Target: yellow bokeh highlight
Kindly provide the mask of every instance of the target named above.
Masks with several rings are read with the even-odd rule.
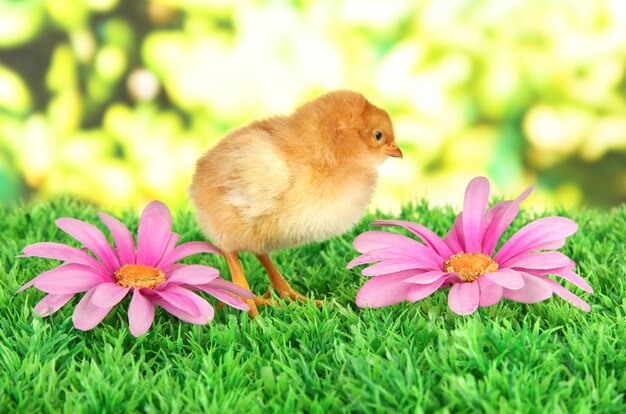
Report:
[[[626,201],[626,3],[620,0],[565,2],[487,0],[481,2],[348,0],[248,1],[153,0],[131,4],[117,0],[47,0],[39,2],[5,2],[0,4],[0,162],[0,191],[15,196],[51,198],[69,194],[114,208],[141,207],[153,199],[161,199],[174,208],[188,207],[187,191],[196,159],[229,131],[259,118],[290,112],[295,107],[329,90],[343,88],[361,91],[376,105],[386,108],[393,119],[397,141],[406,156],[403,160],[391,159],[381,167],[378,191],[371,206],[398,213],[401,204],[425,197],[433,204],[451,203],[455,208],[468,180],[479,174],[490,177],[496,195],[513,197],[535,182],[538,189],[527,204],[539,209],[552,205],[609,207]]]

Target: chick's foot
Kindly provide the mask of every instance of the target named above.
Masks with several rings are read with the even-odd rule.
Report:
[[[254,299],[253,300],[258,308],[258,306],[273,306],[280,307],[279,303],[271,299],[269,295],[268,296],[269,291],[262,297],[258,296]]]
[[[308,302],[309,300],[307,297],[290,287],[288,289],[278,290],[277,291],[281,299],[288,298],[297,302]],[[316,305],[321,307],[323,305],[323,301],[315,299],[314,301]],[[268,288],[268,292],[264,296],[264,298],[269,298],[271,295]]]
[[[289,298],[292,300],[299,302],[307,302],[308,300],[304,295],[294,290],[284,278],[274,264],[269,256],[270,255],[257,255],[257,257],[267,272],[270,279],[271,284],[276,290],[278,292],[281,299]],[[264,296],[265,299],[271,298],[269,288],[267,292]],[[321,300],[315,300],[315,304],[322,307],[323,303]]]

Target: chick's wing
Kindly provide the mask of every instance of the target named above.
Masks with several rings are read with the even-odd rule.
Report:
[[[289,166],[276,147],[270,134],[265,131],[257,129],[251,129],[232,138],[228,143],[227,153],[219,170],[218,185],[223,189],[224,195],[222,201],[237,208],[242,215],[251,218],[262,216],[277,207],[281,197],[288,189],[290,185],[290,175]]]

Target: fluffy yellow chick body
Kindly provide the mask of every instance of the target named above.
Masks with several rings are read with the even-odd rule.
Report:
[[[340,166],[333,168],[312,168],[299,160],[286,157],[276,145],[269,134],[254,127],[245,132],[239,132],[221,142],[200,161],[198,171],[215,180],[196,184],[197,193],[203,196],[194,198],[197,207],[198,221],[202,229],[223,251],[248,251],[261,254],[308,242],[321,241],[346,231],[361,217],[369,202],[376,184],[376,171],[351,171],[350,166]]]
[[[321,241],[349,230],[362,216],[375,190],[378,166],[388,157],[402,155],[395,143],[391,122],[386,112],[372,105],[360,94],[347,91],[336,91],[323,96],[299,108],[290,116],[275,117],[255,122],[233,131],[199,159],[190,190],[191,198],[196,208],[198,222],[202,230],[225,254],[232,272],[239,272],[236,257],[238,251],[248,251],[256,254],[267,269],[273,284],[284,295],[302,298],[285,283],[278,286],[273,282],[280,276],[269,259],[269,252],[310,242]],[[242,276],[233,274],[234,282]]]

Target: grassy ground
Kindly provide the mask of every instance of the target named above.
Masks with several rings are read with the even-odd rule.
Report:
[[[70,238],[52,225],[55,217],[70,216],[97,223],[96,210],[88,205],[65,200],[47,204],[0,207],[0,406],[0,412],[164,412],[284,413],[301,412],[465,412],[581,412],[626,413],[626,318],[624,244],[626,237],[626,207],[607,213],[583,212],[572,215],[582,228],[569,241],[563,251],[579,263],[579,271],[597,291],[593,296],[569,286],[593,305],[589,314],[574,308],[557,297],[533,306],[505,301],[466,317],[455,316],[448,308],[445,291],[415,304],[404,303],[384,309],[366,310],[355,308],[354,297],[364,280],[357,270],[345,270],[346,263],[355,256],[350,242],[374,217],[366,217],[352,233],[327,242],[278,253],[275,260],[296,288],[326,300],[322,310],[310,305],[285,304],[279,308],[263,308],[260,318],[251,323],[246,314],[223,308],[209,326],[191,326],[160,310],[148,335],[137,339],[130,335],[126,318],[127,298],[94,331],[80,332],[72,328],[71,315],[76,299],[50,318],[41,319],[31,309],[44,294],[33,289],[14,296],[15,289],[35,275],[55,265],[53,260],[14,258],[24,245],[39,241],[70,242]],[[442,235],[453,221],[453,211],[420,205],[405,209],[403,218],[421,222]],[[183,241],[202,239],[190,213],[177,213],[174,218],[174,230],[183,234]],[[264,292],[267,283],[259,264],[246,255],[243,261],[256,292]],[[224,260],[212,255],[197,255],[191,260],[218,267],[228,279]],[[517,229],[533,216],[525,211],[512,225]],[[135,230],[137,221],[134,214],[126,214],[125,222]]]

